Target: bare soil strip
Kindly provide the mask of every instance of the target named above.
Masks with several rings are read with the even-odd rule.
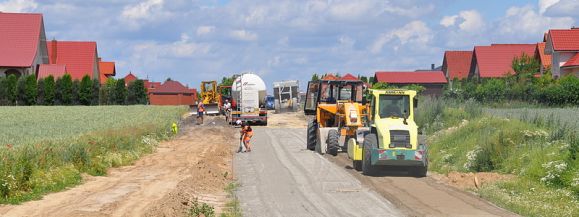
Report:
[[[65,191],[51,194],[38,201],[32,201],[19,205],[8,205],[0,206],[0,216],[173,216],[186,216],[191,201],[196,198],[200,201],[215,206],[219,214],[226,201],[225,186],[232,181],[232,158],[234,129],[219,124],[221,119],[208,118],[206,126],[197,126],[190,124],[183,127],[179,136],[171,141],[162,142],[155,153],[144,157],[131,166],[111,169],[106,177],[86,177],[85,183]]]

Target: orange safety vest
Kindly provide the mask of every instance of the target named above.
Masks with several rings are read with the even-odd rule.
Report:
[[[201,102],[198,106],[198,112],[204,112],[205,110],[203,102],[202,104]]]

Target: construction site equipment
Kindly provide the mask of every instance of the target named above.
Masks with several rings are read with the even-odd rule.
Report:
[[[304,109],[305,114],[310,115],[315,115],[312,121],[309,120],[307,134],[307,148],[315,151],[321,154],[327,153],[333,155],[337,155],[338,151],[347,149],[345,141],[356,136],[357,130],[365,126],[367,114],[367,108],[365,100],[363,97],[364,87],[364,83],[360,81],[317,80],[309,82],[306,97]]]
[[[219,103],[217,88],[217,82],[215,81],[202,81],[201,83],[200,90],[201,90],[200,94],[203,100],[203,103],[205,107],[206,113],[206,114],[210,115],[214,115],[219,114],[219,107],[218,103]]]
[[[232,124],[239,120],[253,124],[257,123],[267,125],[267,110],[265,106],[266,86],[263,80],[255,74],[249,73],[244,73],[235,79],[232,88],[232,97],[236,104],[233,108],[233,110],[229,119]]]
[[[427,146],[418,140],[418,128],[414,120],[414,110],[417,106],[416,91],[395,89],[389,89],[387,90],[370,90],[371,102],[369,108],[369,127],[357,130],[356,137],[349,138],[347,141],[349,159],[353,160],[353,167],[358,170],[362,170],[363,174],[368,175],[375,173],[378,166],[384,165],[406,167],[411,174],[420,177],[426,176],[428,164]]]
[[[220,113],[225,115],[226,113],[225,109],[224,108],[224,104],[226,100],[230,102],[233,106],[234,102],[234,101],[231,94],[232,90],[232,86],[223,85],[219,85],[217,88],[217,92],[218,94],[217,99],[218,97],[218,104]]]
[[[286,81],[276,82],[273,83],[274,103],[276,113],[289,112],[293,112],[297,111],[299,100],[298,101],[299,93],[299,81],[295,80]]]

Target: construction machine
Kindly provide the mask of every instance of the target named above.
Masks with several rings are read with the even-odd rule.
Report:
[[[418,127],[414,120],[414,110],[418,104],[416,97],[416,91],[411,90],[393,89],[385,90],[369,90],[370,99],[369,112],[369,127],[356,131],[357,136],[349,139],[347,142],[348,150],[348,156],[353,162],[353,167],[357,170],[361,170],[363,174],[368,175],[375,173],[378,168],[388,168],[383,166],[389,166],[404,167],[412,174],[418,177],[422,177],[426,176],[428,164],[427,145],[423,142],[419,140]]]
[[[315,115],[313,119],[308,123],[307,140],[307,148],[315,151],[321,154],[327,153],[336,156],[339,150],[347,150],[346,143],[350,138],[354,138],[358,129],[364,127],[367,115],[367,108],[365,100],[363,96],[364,82],[360,81],[318,80],[318,81],[309,81],[304,108],[305,115]]]
[[[215,81],[202,81],[201,83],[200,90],[201,90],[200,94],[203,100],[203,103],[205,107],[206,113],[206,114],[210,115],[214,115],[219,114],[219,99],[218,97],[219,95],[217,91],[217,82]]]

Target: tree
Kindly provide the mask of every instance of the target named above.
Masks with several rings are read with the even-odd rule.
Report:
[[[99,101],[100,91],[101,86],[99,80],[95,78],[92,82],[92,92],[91,101],[91,105],[99,105]]]
[[[66,74],[60,78],[56,81],[56,89],[55,100],[56,104],[63,105],[71,105],[73,101],[73,83],[72,78],[70,74]]]
[[[25,93],[24,100],[26,105],[35,105],[37,100],[37,95],[38,91],[37,88],[37,84],[36,75],[30,75],[25,77]]]
[[[364,76],[359,76],[359,79],[364,82],[367,83],[368,83],[368,77]]]
[[[127,104],[131,105],[138,104],[147,104],[148,100],[147,97],[146,88],[145,88],[143,80],[138,79],[128,85],[127,100]]]
[[[55,81],[53,76],[51,75],[47,76],[49,77],[44,78],[44,97],[43,104],[46,105],[54,105],[55,97]]]
[[[218,85],[223,86],[232,86],[235,79],[233,76],[231,77],[223,77],[221,83]]]
[[[36,104],[40,105],[44,105],[45,104],[44,99],[45,101],[45,83],[44,79],[38,79],[37,88],[37,93]]]
[[[118,81],[113,78],[108,78],[103,88],[100,89],[102,89],[101,93],[102,93],[100,98],[101,102],[105,102],[100,104],[104,105],[113,105],[115,104],[114,99],[115,91],[115,87],[117,82]]]
[[[517,82],[524,82],[522,83],[529,81],[534,77],[532,76],[540,71],[540,64],[538,60],[523,53],[524,54],[519,57],[517,57],[513,58],[512,63],[512,68],[514,72],[514,76]]]
[[[318,81],[319,79],[318,75],[315,73],[312,75],[311,81]]]
[[[384,82],[379,82],[377,83],[376,83],[372,85],[372,89],[386,89],[391,87],[386,83]]]
[[[368,83],[372,84],[376,83],[375,78],[376,77],[373,76],[369,77],[368,82]]]
[[[78,80],[74,80],[72,84],[72,105],[80,105],[80,94],[79,96],[80,90],[80,81]]]
[[[26,105],[25,102],[26,83],[26,77],[28,76],[20,76],[18,79],[16,86],[16,101],[15,105],[20,105],[18,106]]]
[[[127,92],[124,79],[120,79],[116,81],[116,84],[114,88],[114,93],[113,97],[114,101],[114,104],[121,105],[125,105],[126,101]]]
[[[79,104],[84,105],[90,105],[92,101],[93,93],[92,94],[93,89],[91,77],[87,75],[84,75],[80,83],[78,94],[78,100]]]
[[[4,88],[3,92],[6,94],[5,100],[5,105],[13,105],[15,104],[16,96],[16,88],[18,80],[18,78],[16,75],[12,74],[8,76],[4,82],[4,83],[0,88]]]

